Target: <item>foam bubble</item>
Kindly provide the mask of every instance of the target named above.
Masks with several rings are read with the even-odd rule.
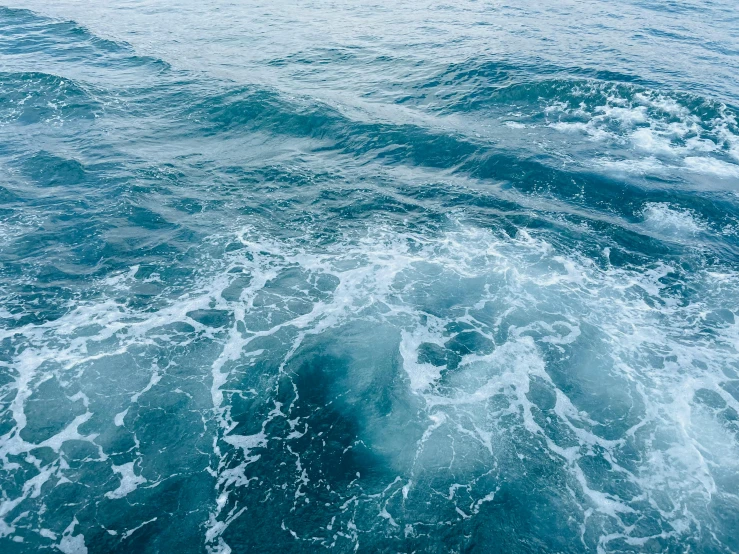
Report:
[[[676,234],[680,236],[686,236],[693,235],[706,231],[705,225],[698,220],[696,215],[689,210],[684,210],[677,209],[666,203],[662,203],[648,202],[644,207],[642,211],[642,215],[644,219],[644,225],[651,230],[663,234]]]
[[[739,178],[739,165],[727,162],[714,158],[689,156],[684,159],[685,167],[690,171],[703,174],[716,176],[720,178]]]
[[[699,109],[692,106],[694,99],[642,91],[630,95],[627,91],[612,91],[603,105],[598,103],[603,91],[594,86],[583,91],[579,98],[584,98],[583,102],[556,102],[546,107],[544,113],[550,117],[557,116],[557,121],[549,122],[549,127],[560,132],[585,135],[589,139],[608,143],[611,157],[623,150],[623,160],[596,160],[596,166],[628,172],[645,174],[670,172],[679,173],[685,169],[691,172],[712,175],[722,178],[737,177],[737,166],[725,160],[726,156],[739,160],[739,131],[734,114],[723,105],[702,101]],[[645,155],[642,159],[636,158],[633,153]],[[715,115],[706,117],[705,111]]]

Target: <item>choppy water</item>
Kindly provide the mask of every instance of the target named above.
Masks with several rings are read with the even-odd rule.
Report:
[[[739,9],[729,0],[514,2],[394,3],[142,2],[62,2],[30,1],[0,9],[0,548],[4,552],[195,552],[739,552]]]

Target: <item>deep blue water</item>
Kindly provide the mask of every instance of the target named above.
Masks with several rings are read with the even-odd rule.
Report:
[[[739,552],[739,10],[732,0],[625,0],[401,2],[133,1],[93,2],[31,0],[0,7],[0,550],[3,554],[40,552],[89,553],[401,552],[405,553],[664,552]]]

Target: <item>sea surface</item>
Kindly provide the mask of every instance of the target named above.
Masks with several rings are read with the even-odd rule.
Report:
[[[345,553],[739,552],[739,8],[735,0],[544,0],[366,1],[196,0],[4,1],[0,11],[0,551],[4,553]]]

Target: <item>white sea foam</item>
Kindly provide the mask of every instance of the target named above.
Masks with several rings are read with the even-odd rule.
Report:
[[[653,231],[667,235],[673,235],[684,236],[695,235],[706,230],[705,225],[699,221],[698,217],[689,210],[682,209],[677,209],[666,203],[658,203],[650,202],[645,205],[642,212],[645,226]]]
[[[419,392],[429,388],[435,382],[439,379],[441,372],[441,367],[428,363],[421,363],[417,362],[419,346],[424,343],[438,345],[443,342],[439,330],[431,331],[427,328],[420,328],[410,332],[404,330],[401,332],[400,353],[403,360],[403,367],[408,377],[411,390],[415,392]]]
[[[589,139],[608,143],[612,155],[622,149],[630,150],[625,160],[596,160],[597,166],[624,172],[647,174],[670,172],[679,173],[686,169],[690,172],[725,178],[735,178],[739,176],[738,166],[725,159],[739,160],[739,129],[734,115],[728,112],[725,106],[717,106],[718,116],[711,120],[704,120],[680,99],[649,92],[639,92],[630,97],[609,96],[606,104],[590,107],[580,104],[559,102],[545,107],[545,113],[550,120],[549,127],[560,132],[583,135]],[[586,97],[598,91],[581,92]]]
[[[351,237],[329,249],[311,252],[301,245],[264,240],[251,228],[238,234],[244,249],[226,254],[216,275],[196,283],[192,291],[151,312],[135,312],[112,301],[81,305],[57,320],[23,329],[29,345],[16,360],[16,395],[10,410],[18,431],[26,426],[26,403],[40,381],[39,367],[52,358],[70,379],[82,364],[166,339],[165,326],[181,321],[223,345],[209,369],[210,402],[217,421],[212,453],[221,461],[213,471],[219,490],[207,527],[207,543],[212,552],[229,549],[222,535],[247,507],[239,504],[239,489],[257,486],[253,470],[265,448],[310,434],[310,420],[290,415],[301,390],[293,383],[295,397],[286,404],[273,397],[274,389],[240,391],[240,374],[256,362],[278,354],[251,343],[267,336],[288,340],[275,379],[291,377],[287,366],[310,338],[330,336],[351,322],[364,320],[388,332],[368,339],[379,349],[394,343],[407,393],[392,400],[401,403],[420,402],[420,435],[394,433],[402,405],[382,419],[358,421],[361,442],[384,456],[387,464],[403,474],[403,483],[389,488],[375,512],[392,527],[397,516],[386,497],[401,493],[406,502],[424,501],[423,476],[448,467],[467,488],[448,499],[466,517],[474,517],[497,494],[494,486],[472,493],[474,481],[491,470],[502,480],[507,471],[496,463],[500,452],[534,443],[558,463],[583,512],[608,517],[610,532],[602,534],[602,546],[618,538],[633,541],[645,539],[621,519],[635,509],[631,497],[618,497],[593,481],[584,467],[595,451],[604,453],[613,473],[637,488],[641,497],[659,507],[658,498],[667,497],[676,509],[659,513],[679,533],[688,533],[682,521],[707,499],[728,493],[716,475],[717,467],[731,467],[739,452],[715,414],[697,406],[694,396],[700,390],[710,390],[735,410],[739,403],[722,388],[725,365],[737,356],[737,323],[717,328],[712,338],[702,337],[695,322],[718,309],[739,310],[733,287],[739,280],[731,270],[689,276],[702,291],[700,299],[687,306],[675,300],[662,282],[676,271],[666,263],[639,269],[596,266],[591,260],[560,251],[544,239],[521,230],[514,238],[450,221],[450,231],[434,237],[377,227],[365,236]],[[689,237],[705,231],[697,215],[662,202],[645,205],[642,222],[651,232]],[[161,387],[164,369],[154,365],[107,417],[111,425],[122,426],[130,407]],[[252,432],[237,431],[230,404],[231,394],[247,395],[269,407],[266,418]],[[146,482],[132,462],[111,468],[119,478],[104,495],[109,499],[121,499]],[[1,500],[0,518],[40,490],[44,483],[64,476],[63,468],[52,465],[24,485],[22,496]],[[89,409],[43,443],[56,451],[68,440],[96,441],[78,429],[91,418]],[[233,313],[233,326],[216,331],[188,315],[210,308]],[[295,502],[306,502],[311,486],[301,452],[291,449],[295,456]],[[29,452],[40,445],[24,442],[17,432],[5,437],[0,452],[7,471],[10,455]],[[633,422],[615,437],[608,435],[609,425],[620,425],[598,412],[601,406],[611,404]],[[254,276],[235,302],[221,294],[235,279],[233,269],[240,268]],[[566,369],[582,389],[577,393],[558,386],[558,356],[572,357]],[[119,293],[136,282],[136,270],[105,283]],[[552,398],[546,421],[532,395],[543,388]],[[640,463],[619,461],[638,438],[644,452]],[[555,423],[577,441],[564,445],[548,426]],[[77,336],[73,330],[94,323],[100,326],[93,336]],[[422,349],[445,353],[442,361],[421,360]],[[283,420],[284,435],[270,436],[271,422]],[[322,279],[334,283],[318,296],[311,289]],[[347,518],[331,525],[353,538]],[[88,347],[105,339],[111,346],[104,354]],[[290,302],[308,298],[308,306],[296,312]],[[85,546],[69,531],[63,544]],[[293,280],[287,289],[274,288],[289,274]],[[364,376],[368,366],[360,364],[353,375]],[[583,525],[597,526],[600,520],[592,515]],[[415,451],[409,463],[403,456],[410,447]],[[372,495],[353,502],[379,502]]]
[[[674,147],[670,138],[663,133],[657,132],[649,128],[639,128],[631,133],[630,139],[634,146],[639,149],[652,155],[660,155],[673,156],[678,154],[678,149]]]
[[[716,158],[689,156],[684,159],[685,167],[690,171],[703,174],[716,176],[720,178],[739,178],[739,165],[727,162]]]
[[[608,159],[599,160],[598,165],[610,170],[617,172],[641,174],[660,174],[670,168],[653,156],[648,157],[639,159],[624,159],[620,160]]]
[[[56,547],[64,554],[87,554],[88,550],[83,535],[81,534],[74,535],[74,530],[78,523],[78,521],[75,517],[72,522],[64,531],[60,542]]]
[[[148,481],[140,475],[136,475],[134,468],[134,462],[129,462],[119,466],[113,465],[112,470],[119,475],[120,481],[118,488],[105,494],[106,498],[116,499],[123,498],[138,488],[139,484],[140,485]]]
[[[514,129],[524,129],[527,127],[525,124],[515,121],[505,121],[504,124],[507,127]]]

